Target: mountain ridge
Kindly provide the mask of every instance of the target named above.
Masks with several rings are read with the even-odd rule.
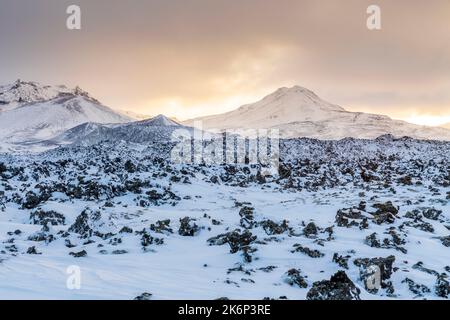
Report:
[[[298,86],[289,88],[283,87],[254,103],[244,105],[234,110],[220,114],[186,120],[182,124],[193,125],[195,121],[202,121],[202,129],[223,131],[229,129],[278,129],[283,138],[291,138],[306,137],[329,140],[338,140],[348,137],[373,139],[385,134],[391,134],[396,137],[409,136],[413,138],[423,139],[450,140],[450,129],[414,125],[401,120],[395,120],[385,115],[373,114],[361,112],[350,112],[339,106],[328,102],[320,98],[311,90]]]
[[[37,141],[47,140],[83,123],[89,122],[106,123],[122,123],[131,121],[132,119],[116,112],[110,108],[103,105],[85,91],[78,87],[70,89],[65,86],[54,86],[42,85],[36,82],[27,82],[18,80],[13,84],[1,86],[0,91],[1,108],[0,115],[0,138],[3,145],[28,145]]]
[[[173,131],[179,129],[193,130],[193,128],[187,127],[161,114],[154,117],[144,120],[125,123],[108,124],[92,123],[84,123],[68,130],[60,135],[43,142],[48,145],[65,145],[69,144],[82,145],[89,145],[106,141],[123,141],[135,143],[145,143],[162,141],[166,142],[171,140]]]
[[[137,120],[103,105],[85,91],[78,87],[71,89],[63,85],[57,86],[42,85],[36,82],[18,80],[12,84],[0,86],[0,151],[32,150],[35,146],[39,151],[71,143],[84,144],[91,144],[114,139],[138,143],[154,142],[159,139],[170,140],[172,132],[178,128],[193,130],[194,121],[202,120],[202,130],[213,132],[228,129],[279,129],[281,138],[308,138],[324,140],[338,140],[346,138],[373,139],[386,135],[391,135],[395,138],[408,137],[425,140],[450,140],[450,130],[443,128],[414,125],[400,120],[393,120],[387,116],[360,112],[351,112],[338,105],[327,102],[310,90],[299,86],[280,88],[255,103],[245,105],[223,114],[208,116],[180,122],[161,114],[153,117]]]

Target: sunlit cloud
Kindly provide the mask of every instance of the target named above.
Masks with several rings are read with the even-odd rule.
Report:
[[[406,121],[416,124],[430,126],[439,126],[444,125],[450,123],[450,116],[437,116],[429,115],[417,114],[409,117],[405,118]]]
[[[429,2],[409,0],[379,0],[383,22],[381,31],[371,32],[366,28],[365,13],[370,0],[331,0],[321,3],[311,0],[250,0],[242,1],[216,0],[152,0],[146,1],[78,0],[83,12],[83,29],[79,32],[67,32],[62,15],[69,1],[33,0],[3,0],[0,4],[0,38],[3,43],[0,62],[0,83],[8,83],[18,78],[52,84],[79,85],[108,106],[152,115],[162,113],[182,119],[228,111],[261,98],[282,86],[301,85],[314,91],[322,98],[350,110],[385,114],[395,118],[431,125],[448,119],[450,111],[450,13],[448,0],[436,0]]]

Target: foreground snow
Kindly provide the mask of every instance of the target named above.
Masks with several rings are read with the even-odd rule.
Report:
[[[258,217],[278,221],[286,218],[294,227],[312,221],[321,226],[328,226],[333,224],[336,211],[344,204],[348,206],[361,200],[356,196],[350,196],[352,190],[344,190],[340,197],[331,194],[339,191],[312,194],[307,192],[298,194],[263,191],[256,189],[235,189],[220,186],[212,193],[209,185],[196,184],[195,188],[179,188],[184,195],[203,196],[197,200],[184,200],[175,208],[168,206],[144,209],[136,206],[103,210],[102,214],[113,217],[118,227],[126,225],[136,230],[140,230],[159,220],[170,218],[176,230],[179,218],[189,216],[197,219],[197,224],[213,230],[203,230],[193,238],[176,235],[164,236],[165,244],[144,253],[140,247],[139,238],[133,235],[124,236],[122,245],[105,244],[101,249],[96,244],[82,245],[83,240],[73,242],[78,245],[75,251],[86,250],[89,256],[75,259],[68,254],[75,249],[65,247],[61,240],[37,247],[42,255],[23,255],[7,258],[0,267],[0,297],[4,299],[101,299],[131,299],[143,292],[151,292],[156,299],[214,299],[224,296],[236,299],[257,299],[286,296],[290,299],[304,299],[308,290],[290,286],[282,281],[284,273],[291,268],[300,268],[307,277],[308,284],[331,277],[341,267],[332,262],[333,253],[349,254],[353,257],[373,257],[395,255],[397,271],[392,277],[396,298],[410,298],[415,297],[401,281],[407,277],[430,288],[434,286],[436,280],[434,276],[412,269],[412,265],[419,261],[426,261],[426,267],[442,272],[449,263],[448,249],[426,232],[411,230],[406,255],[393,249],[375,249],[364,244],[363,239],[374,231],[384,232],[383,228],[374,226],[368,231],[336,229],[335,241],[322,247],[305,237],[278,236],[266,245],[258,245],[257,260],[250,264],[244,264],[244,269],[255,270],[249,275],[239,272],[226,273],[230,269],[243,262],[239,255],[229,253],[228,246],[215,247],[207,245],[207,239],[230,228],[239,228],[239,216],[234,204],[236,200],[254,203]],[[27,224],[27,215],[12,210],[7,216],[2,218],[1,232],[3,241],[9,239],[5,232],[18,229],[28,234],[41,228]],[[85,203],[61,204],[50,202],[44,208],[67,213],[69,225],[74,222],[75,215],[83,210]],[[82,271],[82,290],[68,290],[66,286],[66,268],[71,265],[79,265]],[[314,259],[299,253],[293,255],[290,251],[295,243],[318,249],[326,255],[322,258]],[[359,269],[350,263],[349,275],[361,289],[363,299],[377,299],[382,297],[365,292],[363,284],[358,281]],[[399,191],[399,205],[417,197],[421,190]],[[24,251],[32,243],[19,238],[16,242],[19,252]],[[209,218],[203,218],[204,213],[222,222],[223,226],[214,226]],[[257,230],[253,233],[262,239],[268,238],[263,230]],[[272,272],[265,272],[257,269],[269,266],[277,266]],[[392,196],[379,194],[379,201],[392,200]],[[127,254],[115,255],[110,253],[117,249],[126,250]],[[448,219],[450,213],[447,207],[438,206]],[[440,225],[434,236],[445,233],[445,229]],[[431,292],[426,298],[437,298]],[[249,283],[244,279],[251,279],[255,283]],[[107,251],[103,254],[99,253],[100,249]]]
[[[338,143],[303,140],[282,142],[283,159],[281,177],[258,178],[256,166],[222,166],[172,165],[164,159],[168,151],[167,146],[158,144],[147,147],[120,144],[60,149],[39,155],[27,156],[1,155],[0,162],[0,299],[132,299],[147,291],[155,299],[257,299],[270,298],[305,299],[320,280],[326,280],[342,269],[360,292],[360,299],[445,299],[449,293],[450,256],[449,252],[450,200],[448,153],[449,143],[392,140],[386,138],[375,141],[343,141]],[[391,271],[383,280],[383,286],[374,292],[367,288],[364,276],[366,270],[359,261],[364,258],[386,258],[382,265]],[[67,288],[67,268],[73,264],[81,268],[81,289],[72,291]],[[222,243],[225,236],[237,235],[239,240]]]

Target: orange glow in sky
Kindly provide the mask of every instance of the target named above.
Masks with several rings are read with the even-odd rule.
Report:
[[[0,63],[0,84],[10,83],[17,79],[52,84],[78,85],[109,107],[150,115],[163,114],[180,119],[222,113],[256,101],[282,87],[297,85],[310,89],[323,99],[349,110],[381,114],[418,124],[437,125],[450,122],[450,4],[448,0],[419,1],[401,0],[378,0],[377,4],[381,7],[382,29],[374,31],[368,30],[366,23],[366,10],[373,0],[330,0],[326,1],[292,0],[201,1],[161,0],[137,1],[77,0],[82,12],[82,30],[68,31],[65,26],[66,1],[31,1],[2,0],[0,6],[0,38],[2,42]]]

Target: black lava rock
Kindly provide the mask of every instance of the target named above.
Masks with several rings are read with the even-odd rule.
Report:
[[[360,291],[348,277],[344,271],[339,271],[331,277],[330,280],[325,280],[314,282],[312,288],[308,291],[307,296],[307,300],[360,300]]]

